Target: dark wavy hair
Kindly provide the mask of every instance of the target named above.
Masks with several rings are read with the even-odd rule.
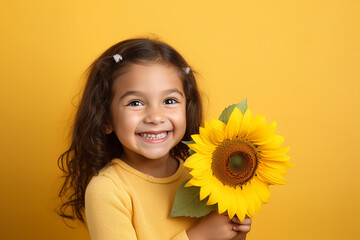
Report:
[[[191,140],[191,135],[197,133],[202,122],[202,106],[200,96],[195,78],[193,72],[186,73],[184,70],[188,65],[184,58],[173,48],[161,41],[142,38],[136,38],[123,41],[112,46],[93,62],[88,69],[87,81],[76,114],[72,131],[70,147],[58,159],[58,166],[63,172],[64,181],[58,195],[63,201],[58,210],[58,214],[66,219],[79,220],[84,223],[84,206],[85,190],[91,178],[98,174],[99,170],[102,168],[114,158],[118,158],[122,153],[123,149],[121,144],[114,133],[108,134],[104,133],[104,125],[109,116],[109,109],[112,98],[112,86],[115,79],[131,64],[144,64],[154,62],[162,63],[176,68],[183,84],[186,100],[186,131],[182,140],[186,141]],[[188,155],[188,150],[186,145],[180,142],[170,152],[172,156],[176,156],[185,159]],[[116,63],[113,57],[116,54],[120,54],[123,59],[120,63]]]

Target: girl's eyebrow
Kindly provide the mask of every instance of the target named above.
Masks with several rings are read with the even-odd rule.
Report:
[[[172,88],[174,89],[171,89],[164,91],[164,93],[169,94],[173,93],[177,93],[181,95],[183,97],[184,97],[183,93],[178,89],[176,88]]]
[[[128,91],[122,95],[119,99],[120,100],[121,100],[126,97],[130,95],[142,96],[143,94],[142,92],[138,91]],[[171,89],[163,91],[164,94],[178,93],[179,94],[183,97],[184,97],[183,93],[178,89],[176,88],[172,88],[174,89]]]
[[[128,91],[122,95],[122,96],[118,99],[121,100],[126,97],[130,95],[142,96],[140,95],[142,95],[141,92],[137,91]]]

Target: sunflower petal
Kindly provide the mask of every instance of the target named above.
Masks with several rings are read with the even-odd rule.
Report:
[[[199,129],[199,133],[204,142],[208,143],[213,144],[213,142],[211,138],[211,127],[207,121],[204,122],[204,127],[200,127]]]
[[[251,218],[253,218],[255,210],[256,206],[255,208],[256,203],[256,199],[252,190],[249,181],[248,183],[242,186],[243,190],[243,193],[246,199],[248,208],[247,209],[247,215]]]
[[[217,197],[219,196],[215,193],[217,193],[217,190],[213,190],[211,193],[211,195],[210,195],[208,200],[206,204],[208,205],[212,205],[218,203],[219,199],[222,199]]]
[[[200,189],[200,200],[202,200],[206,198],[213,190],[213,185],[211,184],[207,184],[203,185]]]
[[[255,211],[260,211],[262,202],[259,196],[257,195],[255,187],[254,181],[252,178],[247,184],[243,186],[244,194],[246,197],[248,205],[248,215],[252,218],[254,215]]]
[[[240,221],[243,221],[246,215],[247,211],[248,205],[245,198],[243,194],[243,191],[239,185],[236,189],[236,193],[235,198],[236,198],[237,210],[236,214]]]
[[[269,186],[268,184],[261,181],[256,177],[254,177],[253,182],[254,187],[256,192],[260,198],[263,203],[265,203],[269,201],[271,195],[270,193]]]
[[[273,137],[276,136],[275,131],[276,127],[276,123],[274,120],[273,122],[266,126],[266,124],[262,126],[257,129],[255,129],[255,131],[253,134],[252,140],[255,144],[259,145],[264,144],[272,140]]]
[[[184,166],[188,168],[194,169],[198,168],[202,168],[202,167],[206,166],[210,168],[211,164],[211,159],[208,158],[208,156],[197,153],[194,154],[187,158],[185,162],[184,161]]]
[[[254,134],[251,139],[252,143],[256,145],[262,145],[272,141],[275,136],[277,135],[273,132],[275,131],[267,131],[263,129],[261,130],[259,130],[256,135]]]
[[[228,206],[229,206],[227,210],[229,218],[232,219],[236,213],[237,211],[237,204],[235,195],[236,189],[228,186],[225,186],[226,193],[228,197],[227,199],[228,201]]]
[[[226,126],[226,139],[228,139],[232,140],[237,137],[238,134],[240,129],[241,123],[243,119],[243,116],[240,110],[236,107],[235,107],[229,118],[228,122]]]
[[[208,203],[212,203],[211,204],[215,202],[218,204],[218,210],[219,214],[224,213],[227,209],[227,203],[223,196],[224,196],[224,185],[218,180],[214,177],[213,178],[214,190],[211,194],[209,198]]]
[[[246,136],[250,125],[251,123],[252,117],[252,113],[250,109],[247,109],[242,120],[241,125],[239,129],[238,136]]]
[[[200,186],[202,185],[202,181],[200,181],[194,178],[192,178],[183,186],[187,187],[194,186]]]
[[[214,146],[210,145],[200,144],[197,143],[193,144],[188,144],[188,147],[197,153],[205,154],[210,153],[210,155],[215,148]]]
[[[213,186],[213,190],[210,195],[208,200],[207,205],[212,205],[217,203],[222,197],[221,192],[219,187],[218,180],[213,176],[208,184]]]
[[[217,145],[225,140],[225,129],[226,125],[222,122],[220,120],[214,119],[211,122],[211,134],[213,141],[214,144]]]
[[[277,169],[279,170],[288,168],[292,166],[293,166],[293,164],[287,161],[282,162],[278,161],[275,161],[267,160],[266,161],[262,161],[261,164],[271,168],[273,169]]]
[[[202,137],[198,134],[195,134],[191,136],[194,141],[195,141],[197,145],[196,148],[199,149],[201,148],[201,151],[199,152],[212,152],[215,148],[216,146],[208,142],[205,142]],[[196,152],[197,152],[196,150],[192,149],[193,146],[190,148]],[[191,145],[193,145],[192,143]]]
[[[195,179],[199,181],[203,185],[207,184],[211,177],[212,177],[211,173],[207,172],[206,172],[203,174],[198,174],[191,172],[189,173],[194,177],[191,179]]]
[[[250,122],[248,132],[247,130],[246,138],[249,139],[256,139],[263,134],[264,130],[266,127],[266,120],[265,116],[259,114]]]
[[[257,173],[259,178],[264,182],[266,182],[270,184],[279,185],[285,184],[286,182],[281,173],[276,171],[267,171],[269,170],[263,167],[264,166],[259,165],[257,169]]]
[[[195,143],[199,144],[204,142],[202,138],[199,134],[193,134],[192,136],[191,134],[191,138],[195,141]]]
[[[261,152],[261,150],[266,150],[275,149],[280,147],[284,140],[284,137],[279,135],[276,135],[272,140],[272,141],[262,145],[259,145],[258,148]]]
[[[202,168],[196,168],[191,170],[190,174],[193,176],[204,176],[205,174],[209,175],[210,173],[210,176],[212,172],[211,169],[204,167]]]
[[[261,158],[262,158],[274,161],[279,161],[283,162],[285,161],[289,161],[290,157],[284,154],[285,151],[281,150],[281,148],[277,148],[279,149],[273,149],[270,151],[263,151],[265,150],[258,151],[259,154]]]
[[[261,116],[260,114],[257,114],[250,122],[248,130],[245,136],[245,138],[247,138],[248,139],[251,134],[257,129],[255,128],[258,128]]]
[[[226,210],[227,212],[228,207],[228,203],[226,198],[222,198],[222,201],[218,201],[218,213],[221,214],[225,212]]]

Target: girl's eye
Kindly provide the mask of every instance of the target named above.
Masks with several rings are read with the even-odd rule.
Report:
[[[142,106],[143,104],[139,101],[132,101],[127,104],[129,106]]]
[[[175,99],[168,99],[163,102],[166,104],[174,104],[179,102]]]

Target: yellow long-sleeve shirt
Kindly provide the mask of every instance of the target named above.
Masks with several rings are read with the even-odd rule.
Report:
[[[192,218],[182,217],[170,218],[169,216],[177,189],[183,181],[190,178],[188,171],[183,165],[183,161],[181,159],[178,169],[172,176],[165,178],[156,178],[141,172],[131,167],[119,159],[113,159],[111,163],[104,167],[97,176],[93,177],[86,188],[85,199],[85,215],[91,239],[96,240],[133,240],[137,239],[142,240],[189,240],[185,231],[195,223],[196,219]]]

